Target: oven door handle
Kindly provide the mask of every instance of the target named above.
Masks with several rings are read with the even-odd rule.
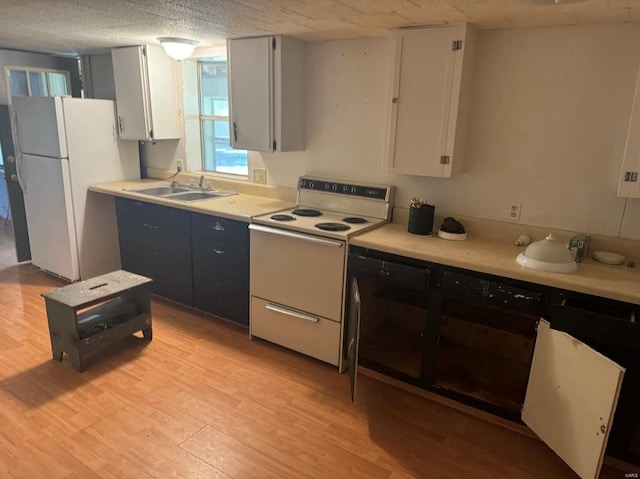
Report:
[[[314,236],[292,232],[290,231],[267,227],[262,225],[250,224],[248,229],[252,230],[294,238],[336,248],[340,248],[344,246],[344,243],[340,241],[335,241]]]
[[[287,315],[300,319],[311,322],[316,323],[320,320],[318,317],[300,312],[299,311],[288,308],[271,303],[267,303],[265,308],[271,311]]]

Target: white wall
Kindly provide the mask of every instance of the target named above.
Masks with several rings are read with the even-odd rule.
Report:
[[[418,196],[433,203],[439,212],[505,220],[507,203],[512,200],[523,201],[521,223],[617,236],[622,225],[625,199],[615,197],[640,55],[640,25],[624,24],[479,31],[467,152],[460,175],[451,179],[424,178],[382,173],[390,52],[389,39],[373,39],[309,43],[307,47],[307,96],[306,107],[307,149],[303,152],[280,154],[250,153],[250,167],[267,166],[269,184],[293,187],[300,173],[392,184],[397,186],[396,204],[408,206],[411,197]],[[628,200],[622,236],[640,239],[640,200]]]

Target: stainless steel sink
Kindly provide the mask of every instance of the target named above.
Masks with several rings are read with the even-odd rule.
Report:
[[[135,188],[127,189],[127,191],[131,191],[152,196],[164,196],[172,194],[191,191],[190,187],[184,186],[158,186],[139,188]]]
[[[203,189],[198,187],[194,187],[178,185],[168,185],[166,186],[155,186],[136,188],[128,188],[124,190],[151,196],[185,202],[192,202],[221,197],[236,195],[238,193],[218,190]]]
[[[190,202],[219,197],[229,196],[237,194],[233,192],[226,192],[215,190],[217,191],[193,191],[181,193],[173,194],[165,197],[165,198],[179,201]]]

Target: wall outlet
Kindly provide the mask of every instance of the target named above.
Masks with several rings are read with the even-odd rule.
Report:
[[[253,168],[252,170],[252,174],[253,182],[259,184],[266,184],[267,182],[267,172],[265,168]]]
[[[507,218],[508,221],[519,222],[520,218],[521,210],[522,206],[522,202],[516,201],[512,201],[508,203]]]
[[[184,171],[183,161],[182,159],[178,159],[176,162],[177,166],[176,165],[177,172],[181,172]]]

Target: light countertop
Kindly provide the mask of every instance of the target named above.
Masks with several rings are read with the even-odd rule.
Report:
[[[351,238],[350,244],[422,260],[559,288],[633,303],[640,304],[640,268],[629,268],[624,265],[605,265],[588,258],[578,265],[578,271],[570,274],[548,273],[522,267],[515,260],[517,255],[526,248],[514,246],[512,242],[496,239],[470,236],[466,241],[449,241],[433,236],[421,236],[408,233],[406,224],[388,224]]]
[[[231,196],[214,198],[192,202],[185,202],[147,195],[126,190],[132,188],[139,188],[145,186],[166,185],[170,182],[163,180],[134,180],[94,185],[88,189],[91,191],[162,205],[173,207],[190,211],[207,214],[243,221],[249,221],[251,217],[295,206],[295,203],[267,197],[241,193]]]

